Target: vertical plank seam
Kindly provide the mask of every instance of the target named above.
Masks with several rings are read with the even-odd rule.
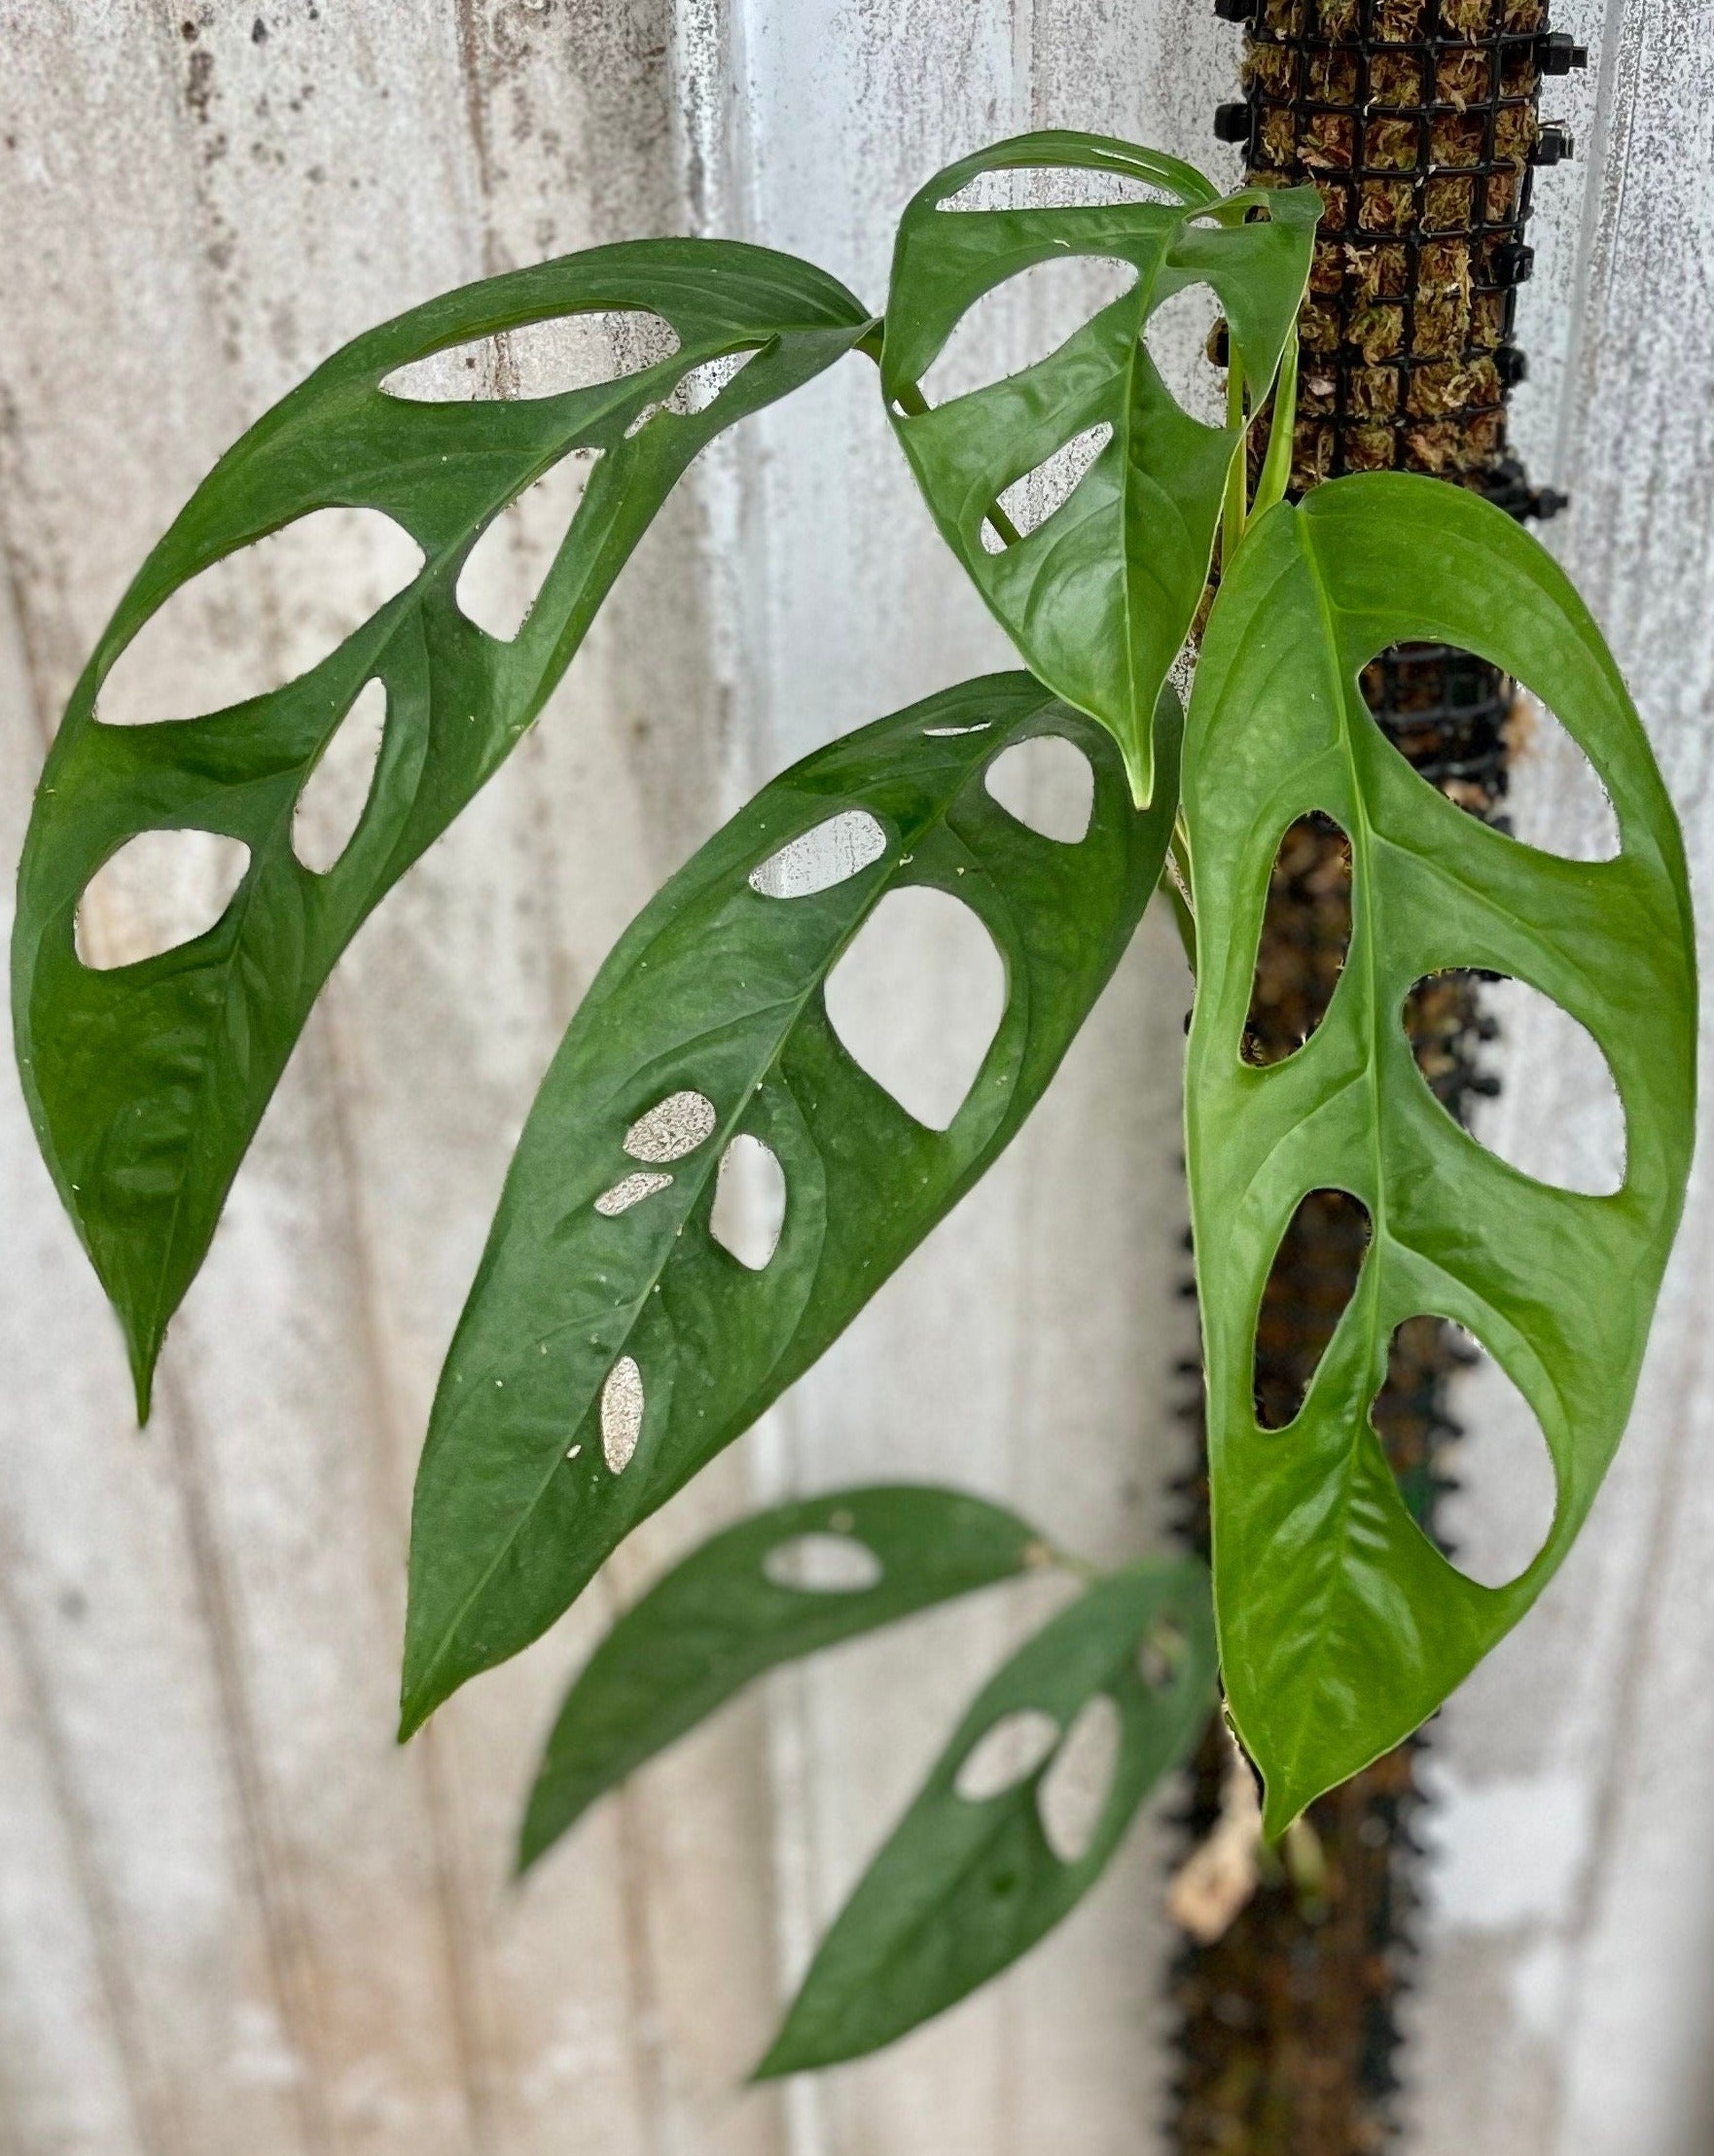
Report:
[[[210,1642],[224,1736],[238,1807],[250,1882],[262,1919],[267,1959],[282,2026],[303,2070],[294,2078],[294,2095],[305,2143],[318,2156],[332,2156],[337,2144],[325,2092],[325,2019],[284,1849],[261,1762],[232,1591],[211,1511],[205,1450],[199,1424],[184,1388],[169,1364],[160,1374],[157,1391],[168,1435],[198,1607]]]
[[[486,2156],[492,2144],[493,2107],[481,1988],[454,1854],[458,1836],[447,1782],[449,1763],[432,1726],[417,1737],[418,1774],[428,1824],[434,1897],[456,2050],[459,2087],[470,2144],[478,2156]],[[378,1303],[378,1261],[351,1123],[349,1070],[354,1060],[343,1050],[349,981],[337,973],[323,994],[325,1080],[357,1290],[357,1335],[366,1379],[389,1467],[397,1477],[405,1458],[401,1410],[387,1354]],[[392,1539],[393,1512],[371,1473],[364,1479],[372,1509],[372,1532],[378,1549]]]
[[[121,1927],[94,1847],[93,1827],[78,1787],[32,1633],[14,1587],[17,1565],[9,1547],[0,1560],[0,1617],[14,1643],[30,1716],[39,1734],[56,1816],[65,1835],[73,1875],[92,1942],[98,1989],[120,2062],[125,2097],[138,2145],[150,2156],[176,2156],[185,2139],[170,2086],[161,2079],[119,1942]]]

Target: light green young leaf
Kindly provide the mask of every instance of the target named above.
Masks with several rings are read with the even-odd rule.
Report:
[[[1268,1833],[1417,1726],[1523,1613],[1567,1554],[1623,1432],[1684,1189],[1693,1135],[1696,992],[1689,897],[1677,823],[1615,663],[1567,580],[1542,547],[1478,496],[1425,478],[1389,475],[1337,480],[1254,525],[1222,587],[1204,641],[1190,724],[1185,779],[1200,970],[1187,1078],[1188,1149],[1208,1389],[1216,1592],[1225,1682],[1238,1731],[1266,1776]],[[1621,1192],[1600,1198],[1551,1188],[1503,1164],[1444,1113],[1416,1069],[1400,1013],[1415,980],[1456,967],[1518,976],[1562,1006],[1601,1045],[1624,1104],[1629,1161]],[[1417,1313],[1459,1322],[1493,1354],[1538,1416],[1555,1466],[1558,1506],[1546,1545],[1516,1582],[1495,1590],[1472,1582],[1436,1551],[1404,1505],[1370,1420],[1394,1326]],[[1359,670],[1385,647],[1413,639],[1468,648],[1530,685],[1587,753],[1616,807],[1624,851],[1596,865],[1536,851],[1466,815],[1415,774],[1374,724],[1359,690]],[[1312,809],[1336,818],[1352,846],[1353,924],[1349,956],[1323,1022],[1297,1054],[1263,1070],[1239,1054],[1270,867],[1282,832]],[[1342,1188],[1367,1207],[1374,1230],[1357,1285],[1296,1419],[1282,1431],[1259,1429],[1252,1398],[1254,1339],[1264,1282],[1298,1201],[1314,1188]]]
[[[820,372],[864,334],[865,310],[839,284],[804,263],[756,248],[696,239],[606,246],[448,294],[354,340],[273,408],[222,459],[144,564],[85,669],[48,760],[23,857],[13,953],[15,1029],[25,1093],[45,1157],[126,1331],[142,1414],[166,1324],[202,1259],[231,1182],[321,984],[365,916],[495,770],[543,707],[618,572],[675,481],[709,438]],[[274,691],[208,716],[120,727],[97,718],[101,688],[128,644],[180,586],[235,549],[334,504],[383,512],[408,533],[425,558],[415,579],[310,670]],[[415,402],[379,386],[394,371],[446,347],[573,313],[612,309],[655,312],[678,336],[673,356],[619,380],[528,401]],[[82,895],[102,864],[139,833],[179,829],[222,833],[249,848],[248,870],[219,921],[196,939],[137,963],[98,972],[80,963],[73,931]],[[498,642],[466,619],[453,596],[463,563],[488,523],[577,448],[598,451],[578,513],[525,622],[512,642]],[[384,683],[388,718],[372,792],[356,832],[331,871],[313,874],[292,851],[293,813],[324,751],[369,682]],[[702,409],[675,410],[667,401],[694,368],[744,354],[749,360]]]
[[[1211,285],[1225,312],[1253,413],[1270,388],[1306,283],[1320,200],[1315,189],[1246,189],[1223,199],[1192,166],[1108,138],[1053,130],[1016,138],[948,166],[916,194],[903,216],[896,244],[882,356],[882,387],[893,424],[943,534],[1033,673],[1067,701],[1097,718],[1123,746],[1135,799],[1147,803],[1154,784],[1150,727],[1159,689],[1190,628],[1204,587],[1228,473],[1240,448],[1242,428],[1208,425],[1185,412],[1161,377],[1144,342],[1145,326],[1161,303],[1192,285]],[[1113,258],[1136,266],[1136,281],[1040,364],[930,410],[917,386],[964,314],[983,294],[1035,265],[1075,256]],[[950,211],[942,205],[983,173],[1030,167],[1068,167],[1147,184],[1165,199],[1078,207]],[[983,537],[1000,495],[1077,438],[1103,426],[1112,432],[1063,502],[1032,531],[1004,547]]]
[[[532,1864],[598,1796],[702,1720],[764,1672],[1053,1560],[1037,1531],[1009,1511],[966,1493],[927,1486],[878,1486],[837,1491],[764,1511],[714,1537],[661,1579],[610,1631],[570,1689],[550,1738],[520,1832],[519,1868]]]
[[[526,1123],[481,1268],[443,1374],[415,1487],[403,1702],[406,1734],[465,1679],[523,1647],[561,1612],[622,1538],[749,1424],[813,1361],[1007,1144],[1036,1102],[1124,949],[1161,870],[1176,790],[1177,707],[1161,718],[1163,774],[1155,808],[1137,816],[1110,739],[1025,676],[1008,673],[950,689],[818,752],[768,787],[670,881],[625,935],[577,1013]],[[1005,1013],[968,1095],[945,1132],[925,1128],[856,1064],[832,1030],[822,993],[830,972],[882,898],[910,885],[946,892],[975,910],[1005,960]],[[1042,733],[1062,735],[1089,758],[1094,776],[1091,821],[1080,844],[1040,836],[998,805],[983,778],[1004,748]],[[717,1174],[726,1147],[741,1133],[772,1149],[786,1184],[783,1229],[768,1264],[752,1272],[710,1233]],[[638,1138],[645,1119],[666,1123],[661,1145]]]
[[[1066,1915],[1103,1871],[1146,1793],[1190,1751],[1215,1703],[1215,1651],[1206,1573],[1198,1562],[1183,1559],[1142,1563],[1099,1580],[1021,1649],[981,1693],[901,1821],[864,1875],[823,1942],[758,2076],[772,2077],[826,2066],[874,2051],[956,2002],[1014,1962]],[[1053,1771],[1081,1714],[1104,1698],[1117,1718],[1110,1775],[1097,1806],[1089,1805],[1075,1855],[1055,1850],[1052,1814]],[[982,1755],[1029,1734],[1037,1723],[1045,1749],[1023,1751],[1017,1779],[998,1788]]]

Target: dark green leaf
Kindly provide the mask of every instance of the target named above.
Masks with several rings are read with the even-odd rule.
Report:
[[[1529,1607],[1576,1537],[1625,1424],[1693,1145],[1695,989],[1690,904],[1678,829],[1638,720],[1597,629],[1551,556],[1502,513],[1470,492],[1391,474],[1335,481],[1255,524],[1223,586],[1204,642],[1190,726],[1186,780],[1200,971],[1187,1078],[1190,1169],[1208,1385],[1216,1584],[1225,1681],[1238,1730],[1266,1775],[1268,1832],[1418,1725]],[[1451,1121],[1417,1073],[1400,1012],[1415,980],[1454,967],[1483,969],[1528,981],[1589,1030],[1606,1055],[1625,1108],[1628,1160],[1624,1189],[1602,1198],[1553,1189],[1506,1166]],[[1492,1353],[1538,1416],[1555,1466],[1558,1509],[1544,1548],[1515,1583],[1495,1590],[1471,1582],[1433,1548],[1399,1496],[1370,1419],[1395,1325],[1418,1313],[1459,1322]],[[1412,772],[1371,719],[1357,684],[1361,667],[1385,647],[1415,639],[1470,649],[1529,684],[1586,751],[1616,807],[1624,851],[1610,863],[1577,863],[1531,849],[1468,816]],[[1337,819],[1352,846],[1353,928],[1348,958],[1325,1017],[1304,1047],[1268,1070],[1249,1067],[1239,1054],[1270,867],[1283,831],[1312,809]],[[1298,1201],[1315,1188],[1344,1189],[1369,1210],[1373,1231],[1357,1285],[1296,1419],[1279,1431],[1259,1429],[1252,1398],[1253,1344],[1264,1281]]]
[[[1182,410],[1150,357],[1142,332],[1167,299],[1194,284],[1211,285],[1225,310],[1253,410],[1269,389],[1305,286],[1320,202],[1315,189],[1245,190],[1223,200],[1192,166],[1106,138],[1055,131],[1021,136],[948,166],[914,197],[900,222],[882,356],[882,386],[894,426],[942,532],[1032,671],[1070,703],[1101,720],[1123,746],[1136,800],[1149,800],[1154,779],[1149,728],[1159,689],[1190,627],[1204,587],[1226,480],[1242,430],[1208,426]],[[915,388],[964,314],[982,294],[1035,265],[1073,256],[1110,257],[1136,265],[1136,282],[1039,365],[928,411]],[[1072,167],[1148,183],[1169,199],[1087,207],[950,211],[940,206],[983,172],[1035,166]],[[993,551],[983,545],[983,529],[1001,493],[1079,436],[1104,424],[1113,431],[1066,500],[1032,532]]]
[[[713,434],[817,374],[863,334],[864,311],[843,288],[807,265],[753,247],[678,239],[612,246],[496,278],[438,300],[353,341],[263,418],[222,460],[151,555],[106,629],[79,684],[48,761],[22,863],[13,963],[16,1031],[25,1090],[46,1159],[127,1331],[142,1411],[164,1326],[202,1258],[228,1187],[322,981],[367,913],[492,773],[542,708],[617,573],[677,477]],[[95,718],[97,693],[125,648],[177,588],[232,551],[330,504],[363,506],[396,519],[426,557],[418,576],[318,665],[278,690],[206,717],[122,728]],[[612,383],[524,402],[411,403],[378,386],[396,369],[445,347],[571,312],[652,309],[679,337],[673,357]],[[221,832],[249,847],[248,872],[223,916],[206,934],[161,955],[104,972],[81,965],[73,937],[78,901],[100,865],[139,832],[178,828]],[[525,625],[512,643],[498,643],[463,618],[453,596],[462,562],[491,518],[578,446],[599,450],[582,505]],[[291,850],[293,807],[364,685],[385,684],[388,721],[373,791],[355,836],[328,874],[310,873]],[[701,362],[755,352],[704,410],[657,409]]]
[[[763,1672],[1051,1560],[1051,1552],[1036,1532],[1013,1513],[972,1496],[927,1485],[847,1489],[771,1508],[718,1535],[668,1573],[613,1627],[573,1685],[551,1735],[520,1834],[520,1868],[533,1862],[600,1794],[703,1719]],[[855,1570],[823,1585],[803,1584],[778,1567],[801,1553],[811,1561],[828,1549],[878,1566],[871,1582]]]
[[[1215,1651],[1206,1573],[1189,1559],[1141,1564],[1098,1581],[1015,1656],[980,1695],[897,1828],[867,1870],[820,1948],[782,2028],[758,2071],[764,2078],[820,2067],[874,2051],[957,2001],[1018,1959],[1068,1912],[1105,1867],[1145,1794],[1189,1752],[1214,1705]],[[1111,1777],[1081,1850],[1069,1860],[1054,1852],[1042,1795],[1080,1712],[1104,1696],[1117,1715]],[[1011,1717],[1046,1716],[1059,1733],[1051,1750],[1016,1781],[992,1794],[961,1795],[980,1747]]]
[[[1161,869],[1176,787],[1177,707],[1161,721],[1165,768],[1155,810],[1136,816],[1109,738],[1015,673],[962,685],[820,751],[770,785],[682,869],[625,935],[577,1013],[526,1124],[479,1275],[444,1371],[416,1484],[402,1723],[408,1733],[465,1679],[519,1650],[562,1610],[634,1524],[664,1502],[806,1368],[1010,1140],[1038,1098],[1126,943]],[[914,884],[949,893],[975,909],[1006,962],[1005,1013],[967,1099],[944,1133],[923,1127],[858,1067],[834,1035],[821,991],[834,965],[885,894]],[[1005,747],[1039,733],[1061,733],[1089,757],[1095,776],[1091,824],[1078,845],[1041,837],[1004,811],[984,787],[984,771]],[[783,1171],[787,1196],[778,1247],[761,1272],[739,1263],[709,1232],[717,1166],[738,1133],[766,1144]],[[815,896],[766,897],[750,880],[786,844],[842,816],[866,819],[875,858]],[[676,1103],[683,1114],[666,1144],[639,1141],[637,1120]]]

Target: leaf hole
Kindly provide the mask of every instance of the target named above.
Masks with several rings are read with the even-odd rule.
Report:
[[[1436,1098],[1484,1148],[1523,1175],[1554,1187],[1590,1196],[1611,1196],[1625,1185],[1627,1135],[1623,1103],[1607,1058],[1591,1034],[1553,1000],[1520,979],[1454,968],[1419,979],[1405,1002],[1403,1019],[1418,1067]],[[1497,1042],[1504,1049],[1504,1083],[1482,1051]]]
[[[1419,1525],[1431,1517],[1447,1561],[1477,1584],[1492,1588],[1507,1586],[1527,1570],[1551,1535],[1558,1496],[1553,1460],[1537,1416],[1498,1361],[1460,1326],[1437,1317],[1418,1315],[1396,1326],[1389,1348],[1387,1379],[1372,1410],[1372,1421],[1405,1503]]]
[[[813,1532],[798,1536],[768,1550],[761,1567],[768,1580],[776,1586],[813,1594],[848,1594],[872,1591],[883,1580],[884,1567],[874,1550],[850,1534]]]
[[[1066,255],[1034,265],[981,296],[960,319],[918,385],[930,404],[938,406],[1022,371],[1055,353],[1098,313],[1133,289],[1138,274],[1134,265],[1108,257]]]
[[[1220,303],[1210,285],[1197,282],[1168,296],[1153,311],[1143,327],[1143,341],[1160,376],[1178,404],[1191,417],[1217,428],[1226,424],[1227,371],[1215,366],[1209,356],[1209,344],[1216,323],[1223,319]]]
[[[304,868],[323,875],[335,866],[354,837],[370,798],[385,730],[387,692],[383,681],[373,679],[364,685],[305,781],[294,808],[291,836],[292,850]]]
[[[1075,489],[1114,436],[1111,423],[1103,422],[1075,436],[1042,463],[1004,489],[997,504],[1020,539],[1028,537],[1066,505]],[[984,518],[979,534],[985,553],[1001,554],[1011,543],[1002,537],[990,519]]]
[[[605,1218],[619,1218],[649,1197],[672,1185],[672,1175],[656,1172],[639,1172],[625,1177],[598,1196],[593,1202],[593,1211]]]
[[[1317,811],[1297,819],[1282,835],[1269,874],[1250,1003],[1241,1048],[1242,1060],[1259,1069],[1277,1065],[1306,1043],[1325,1018],[1347,957],[1352,926],[1352,865],[1348,836],[1331,817]]]
[[[1596,863],[1617,859],[1622,849],[1618,819],[1611,800],[1589,758],[1535,691],[1520,684],[1517,689],[1503,728],[1510,755],[1505,817],[1513,835],[1528,845],[1572,860]]]
[[[468,619],[498,641],[511,642],[520,631],[581,503],[599,451],[587,446],[573,449],[492,516],[466,556],[455,586],[455,602]]]
[[[1053,1716],[1036,1709],[1019,1709],[1002,1715],[977,1740],[958,1766],[953,1785],[956,1795],[966,1802],[984,1802],[1005,1793],[1037,1772],[1058,1744],[1061,1726]]]
[[[642,1427],[645,1405],[644,1388],[638,1365],[634,1359],[626,1355],[616,1361],[605,1380],[600,1398],[600,1425],[603,1454],[608,1468],[616,1475],[625,1470],[634,1454]]]
[[[1183,1624],[1174,1616],[1162,1616],[1152,1625],[1138,1649],[1137,1668],[1143,1681],[1152,1691],[1162,1692],[1170,1690],[1182,1669],[1189,1646],[1189,1637]]]
[[[1298,1204],[1278,1246],[1262,1296],[1254,1350],[1254,1402],[1259,1428],[1269,1431],[1285,1430],[1300,1413],[1327,1349],[1357,1286],[1371,1235],[1371,1217],[1362,1202],[1340,1188],[1310,1190]]]
[[[573,313],[528,324],[451,346],[393,370],[379,384],[383,393],[403,401],[430,403],[536,400],[598,386],[640,372],[672,357],[680,348],[677,335],[663,318],[647,309],[613,309]]]
[[[845,810],[803,832],[759,865],[748,877],[751,888],[764,897],[784,900],[815,896],[851,878],[880,860],[887,850],[887,835],[878,821],[866,810]]]
[[[127,725],[199,717],[283,687],[320,662],[418,576],[424,557],[416,543],[390,517],[373,509],[335,508],[316,511],[222,558],[178,587],[126,646],[97,691],[96,714],[104,725]]]
[[[969,1094],[1005,1012],[1005,970],[991,937],[971,908],[943,891],[917,885],[885,895],[830,974],[824,994],[830,1022],[848,1055],[917,1121],[936,1131],[948,1128]]]
[[[1103,207],[1159,202],[1176,207],[1176,198],[1166,190],[1131,176],[1077,166],[1017,166],[981,171],[954,193],[936,203],[937,210],[952,212]]]
[[[75,947],[80,961],[91,970],[104,971],[140,962],[195,940],[218,925],[243,879],[250,860],[248,846],[233,838],[199,829],[149,831],[128,840],[96,870],[81,897],[75,920]]]
[[[628,1127],[623,1143],[626,1155],[652,1165],[661,1165],[680,1159],[705,1143],[713,1132],[718,1118],[712,1102],[696,1090],[686,1088],[664,1098]]]
[[[748,1269],[761,1272],[771,1261],[783,1228],[787,1197],[785,1175],[776,1155],[764,1142],[745,1133],[732,1138],[721,1156],[709,1227],[713,1239]]]
[[[1010,815],[1043,837],[1064,844],[1079,844],[1088,833],[1093,811],[1094,776],[1088,755],[1061,734],[1046,733],[1011,745],[988,764],[984,781],[988,793]]]
[[[1053,1855],[1063,1864],[1076,1864],[1089,1852],[1099,1830],[1118,1762],[1122,1731],[1119,1711],[1110,1696],[1099,1692],[1085,1704],[1071,1723],[1037,1790],[1037,1807],[1044,1834]]]

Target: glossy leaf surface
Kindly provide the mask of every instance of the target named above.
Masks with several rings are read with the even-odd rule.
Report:
[[[631,1527],[680,1487],[806,1368],[1010,1140],[1044,1088],[1126,943],[1161,868],[1176,785],[1177,710],[1161,723],[1166,761],[1156,809],[1137,816],[1109,738],[1025,676],[1008,673],[952,689],[816,753],[767,788],[675,876],[620,940],[574,1019],[525,1126],[480,1272],[445,1368],[419,1470],[413,1514],[403,1722],[407,1733],[465,1679],[518,1651],[564,1608]],[[966,1100],[944,1132],[916,1122],[849,1057],[829,1023],[822,989],[832,968],[884,895],[910,885],[939,889],[973,908],[1005,961],[1005,1012]],[[1096,777],[1090,828],[1076,846],[1042,837],[1007,814],[982,784],[986,764],[1008,746],[1041,732],[1059,732],[1088,755]],[[740,1132],[772,1149],[787,1185],[783,1230],[769,1262],[753,1272],[718,1244],[708,1226],[722,1149]],[[601,1207],[633,1172],[638,1120],[681,1100],[706,1108],[706,1134],[671,1161],[670,1180],[610,1217]],[[873,843],[839,851],[840,879],[779,898],[753,886],[803,835],[854,817]]]
[[[1692,1143],[1696,994],[1689,899],[1679,831],[1637,717],[1596,627],[1552,557],[1504,514],[1474,495],[1425,478],[1389,475],[1337,480],[1251,527],[1204,636],[1186,751],[1185,814],[1191,831],[1200,969],[1187,1077],[1189,1160],[1208,1383],[1216,1589],[1225,1684],[1238,1730],[1267,1777],[1269,1832],[1418,1725],[1524,1611],[1566,1555],[1623,1432],[1685,1184]],[[1406,1510],[1370,1421],[1394,1325],[1420,1312],[1458,1322],[1489,1350],[1536,1412],[1554,1462],[1558,1510],[1541,1554],[1511,1586],[1480,1587],[1439,1554]],[[1624,1106],[1629,1164],[1617,1195],[1587,1197],[1530,1180],[1486,1151],[1445,1113],[1418,1074],[1400,1015],[1414,981],[1454,967],[1485,969],[1526,981],[1586,1026],[1606,1055]],[[1592,865],[1533,850],[1468,816],[1414,773],[1371,719],[1357,685],[1362,665],[1390,644],[1418,639],[1471,650],[1527,683],[1558,716],[1591,761],[1617,811],[1624,850]],[[1349,834],[1354,884],[1351,950],[1326,1014],[1306,1045],[1269,1069],[1246,1066],[1240,1050],[1270,864],[1286,828],[1319,809]],[[1274,1252],[1301,1198],[1333,1187],[1367,1207],[1374,1228],[1357,1285],[1295,1420],[1276,1431],[1258,1428],[1251,1393],[1257,1309]]]
[[[959,2000],[1018,1959],[1071,1909],[1104,1869],[1145,1795],[1196,1743],[1215,1700],[1215,1652],[1206,1573],[1195,1560],[1140,1563],[1097,1582],[1017,1653],[979,1696],[896,1829],[867,1870],[822,1944],[759,2074],[768,2077],[821,2067],[874,2051]],[[1119,1744],[1088,1846],[1070,1862],[1055,1854],[1043,1823],[1042,1790],[1079,1712],[1103,1694],[1117,1711]],[[961,1795],[959,1782],[980,1747],[1010,1715],[1046,1715],[1059,1730],[1059,1742],[1018,1781],[992,1794]]]
[[[541,709],[629,551],[695,453],[723,427],[810,379],[862,334],[864,311],[843,288],[807,265],[753,247],[677,239],[612,246],[495,278],[442,298],[354,340],[268,414],[223,458],[142,567],[81,678],[46,767],[23,858],[13,972],[17,1038],[25,1091],[47,1161],[126,1330],[142,1404],[166,1323],[202,1258],[228,1187],[322,981],[367,913],[493,772]],[[280,689],[205,717],[125,727],[100,723],[96,696],[124,649],[179,586],[233,550],[329,505],[360,506],[391,516],[423,552],[421,573],[317,665]],[[444,347],[582,310],[653,310],[677,333],[674,356],[619,380],[525,402],[417,403],[381,391],[383,376]],[[79,900],[100,865],[140,832],[180,828],[224,833],[249,846],[249,870],[219,922],[194,940],[137,964],[97,972],[80,964],[73,937]],[[453,596],[462,563],[492,518],[577,447],[598,450],[578,513],[520,633],[501,644],[466,620]],[[306,870],[292,852],[293,809],[347,712],[371,680],[384,683],[388,715],[374,788],[354,837],[327,875]],[[703,410],[661,407],[689,370],[723,355],[755,354]]]
[[[1054,131],[1018,137],[946,168],[913,198],[901,221],[891,278],[881,380],[893,425],[945,537],[1033,673],[1069,702],[1101,720],[1123,746],[1136,799],[1147,802],[1154,784],[1150,730],[1157,695],[1201,600],[1226,480],[1243,430],[1208,425],[1185,412],[1161,377],[1143,339],[1146,322],[1164,301],[1194,284],[1210,285],[1225,312],[1254,408],[1270,387],[1306,283],[1320,198],[1313,188],[1243,191],[1223,199],[1194,167],[1107,138]],[[1080,255],[1133,264],[1137,281],[1038,365],[930,410],[914,409],[916,386],[965,313],[983,294],[1035,265]],[[1057,165],[1147,184],[1167,198],[1098,206],[952,211],[941,205],[985,172]],[[1063,503],[1029,534],[994,552],[982,545],[982,528],[1002,492],[1075,438],[1104,424],[1113,431]]]
[[[531,1864],[600,1794],[703,1719],[762,1673],[962,1594],[1018,1574],[1050,1555],[1036,1531],[1008,1510],[963,1493],[927,1486],[883,1486],[845,1490],[773,1507],[716,1536],[668,1573],[614,1625],[571,1688],[550,1738],[520,1834],[519,1866]],[[769,1560],[789,1559],[807,1538],[869,1553],[880,1568],[873,1585],[806,1585],[778,1576]]]

